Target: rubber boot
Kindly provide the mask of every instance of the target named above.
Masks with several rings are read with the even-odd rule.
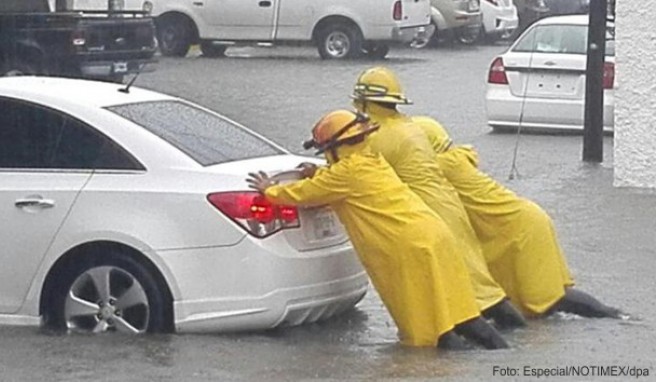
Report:
[[[442,350],[455,351],[460,351],[469,350],[473,349],[473,346],[460,336],[453,330],[452,330],[445,333],[440,336],[437,344],[437,348]]]
[[[507,329],[521,327],[525,327],[527,324],[523,316],[512,304],[507,298],[487,309],[482,312],[483,316],[488,319],[492,319],[501,329]]]
[[[481,317],[476,318],[457,325],[454,330],[465,338],[482,346],[487,349],[501,349],[510,347],[507,343],[496,329]]]
[[[566,289],[566,295],[555,305],[554,310],[577,314],[584,317],[597,318],[621,318],[622,312],[618,309],[605,305],[591,295],[576,289],[570,287]]]

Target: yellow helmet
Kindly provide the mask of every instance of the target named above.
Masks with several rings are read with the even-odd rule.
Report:
[[[334,148],[346,143],[353,139],[370,133],[378,129],[378,125],[369,124],[370,118],[364,114],[347,110],[336,110],[325,115],[316,123],[312,131],[313,139],[304,142],[304,148],[309,149],[313,147],[319,149],[318,153],[322,153],[326,150]]]
[[[389,69],[385,67],[373,67],[362,72],[358,78],[351,96],[355,100],[399,104],[410,104],[413,103],[404,96],[400,82],[395,74]]]
[[[436,153],[441,153],[447,151],[452,144],[452,141],[447,131],[441,124],[431,117],[425,116],[416,116],[412,117],[412,121],[424,131],[433,148]]]

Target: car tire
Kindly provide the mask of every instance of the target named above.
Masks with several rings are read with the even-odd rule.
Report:
[[[46,323],[51,329],[85,333],[118,332],[137,334],[148,332],[158,332],[167,331],[170,326],[167,313],[170,303],[151,272],[144,266],[131,257],[114,250],[103,250],[103,252],[90,254],[83,260],[72,263],[61,275],[50,292],[50,298],[46,316]]]
[[[376,59],[384,59],[389,52],[389,46],[385,44],[372,43],[368,43],[363,46],[363,50],[364,54],[367,58]]]
[[[463,45],[473,45],[479,41],[480,35],[480,30],[476,31],[462,30],[456,30],[456,38],[459,43]]]
[[[428,38],[423,39],[414,41],[410,43],[410,47],[417,49],[423,49],[429,47],[436,47],[446,42],[445,35],[445,31],[439,31],[437,25],[431,21],[431,24],[434,28],[434,33]]]
[[[319,32],[317,38],[317,46],[319,54],[322,59],[351,59],[360,57],[363,52],[363,39],[361,33],[357,27],[351,25],[340,23],[335,23],[322,28]]]
[[[226,52],[227,48],[226,46],[216,45],[209,41],[202,41],[200,47],[201,51],[204,57],[213,58],[224,57]]]
[[[193,40],[193,29],[190,21],[180,16],[166,16],[157,20],[157,36],[160,52],[165,56],[182,57],[186,56]]]

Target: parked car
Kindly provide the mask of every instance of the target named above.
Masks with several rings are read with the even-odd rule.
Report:
[[[291,43],[311,43],[316,46],[321,57],[325,59],[355,58],[364,55],[373,58],[383,58],[388,54],[390,44],[409,44],[412,40],[430,36],[433,30],[430,26],[430,0],[395,0],[361,1],[339,0],[326,1],[318,0],[271,0],[248,2],[237,0],[194,2],[182,0],[143,1],[143,8],[151,11],[156,20],[161,53],[168,56],[185,56],[191,44],[199,43],[204,55],[210,57],[223,56],[228,46],[244,44],[275,45]],[[128,0],[125,6],[133,6],[134,0]]]
[[[60,78],[36,77],[0,77],[0,240],[2,244],[0,275],[0,324],[40,324],[40,316],[47,326],[84,332],[223,331],[270,328],[325,319],[352,307],[365,295],[368,279],[334,213],[326,207],[302,208],[270,205],[259,193],[247,190],[246,173],[261,169],[273,174],[309,159],[298,157],[233,121],[183,99],[124,85]]]
[[[109,10],[106,0],[104,10],[92,12],[84,12],[74,8],[70,8],[67,2],[48,0],[5,0],[0,2],[0,75],[44,74],[103,79],[121,82],[126,74],[135,73],[143,69],[144,65],[155,62],[153,57],[156,51],[155,28],[154,21],[143,12],[137,11],[133,12]]]
[[[411,46],[415,48],[423,48],[427,46],[435,46],[456,40],[464,44],[472,44],[478,39],[481,28],[481,14],[479,0],[431,0],[431,24],[434,28],[433,34],[424,36],[427,38],[414,40]]]
[[[535,23],[504,53],[493,60],[488,73],[486,100],[488,124],[495,130],[517,129],[521,125],[522,129],[537,130],[582,130],[584,121],[585,86],[587,54],[588,15],[569,15],[545,18]],[[614,80],[615,72],[614,41],[610,32],[607,36],[606,51],[606,60],[603,73],[604,103],[603,118],[605,131],[612,131],[614,124]]]
[[[501,38],[506,39],[510,37],[518,27],[519,20],[516,6],[512,2],[512,0],[481,0],[482,24],[482,28],[481,35],[482,39],[489,42],[493,42]]]

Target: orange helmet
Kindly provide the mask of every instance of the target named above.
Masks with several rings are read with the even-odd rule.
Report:
[[[320,151],[316,153],[321,153],[325,151],[339,146],[348,142],[353,139],[370,133],[378,129],[378,125],[369,124],[370,118],[364,114],[347,110],[336,110],[325,115],[316,123],[312,131],[313,139],[304,142],[304,149],[316,148]]]

